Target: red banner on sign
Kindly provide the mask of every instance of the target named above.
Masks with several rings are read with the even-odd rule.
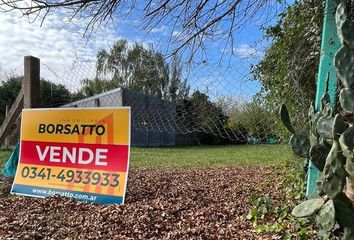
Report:
[[[41,165],[47,165],[60,167],[93,169],[111,171],[126,172],[127,170],[128,146],[124,145],[116,145],[104,144],[106,145],[94,144],[68,143],[47,142],[29,141],[21,141],[21,163]]]

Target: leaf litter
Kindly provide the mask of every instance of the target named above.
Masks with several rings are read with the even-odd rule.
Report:
[[[125,205],[102,205],[79,202],[67,198],[55,196],[46,199],[10,195],[11,180],[1,178],[0,183],[3,187],[3,192],[0,196],[0,239],[6,239],[281,239],[281,233],[260,236],[254,229],[251,221],[246,220],[245,216],[253,207],[250,198],[255,195],[261,196],[269,194],[273,203],[280,204],[284,199],[284,194],[281,188],[283,167],[244,167],[234,167],[178,169],[160,169],[138,167],[130,169]],[[277,219],[271,219],[275,224]]]

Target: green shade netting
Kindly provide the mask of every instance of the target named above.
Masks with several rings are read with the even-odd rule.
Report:
[[[15,175],[18,163],[19,155],[19,144],[17,144],[15,148],[9,158],[5,164],[3,169],[2,170],[3,174],[6,176],[10,177],[14,177]]]

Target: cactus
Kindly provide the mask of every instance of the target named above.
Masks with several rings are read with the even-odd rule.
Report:
[[[327,140],[331,140],[333,137],[332,131],[334,122],[334,118],[332,117],[322,117],[318,120],[317,125],[317,131],[319,135],[323,138]]]
[[[316,223],[317,225],[322,231],[326,232],[330,232],[334,227],[336,222],[335,215],[335,209],[333,200],[329,200],[329,201],[325,203],[319,212],[319,213],[316,219]]]
[[[310,133],[309,139],[310,143],[310,145],[311,147],[319,144],[318,136],[317,138],[314,134]],[[310,150],[311,152],[311,149]],[[311,157],[311,154],[310,155]]]
[[[354,130],[354,127],[352,126],[348,128],[340,135],[339,141],[343,154],[346,158],[354,158],[353,149]]]
[[[354,51],[348,47],[344,46],[342,46],[335,55],[334,62],[334,64],[336,68],[337,74],[342,83],[345,88],[350,88],[354,83],[354,57],[353,53]]]
[[[349,177],[352,180],[354,180],[354,162],[352,158],[351,159],[347,159],[346,168],[347,173],[348,171]]]
[[[344,227],[350,227],[354,225],[353,211],[350,206],[349,206],[341,201],[337,199],[334,200],[334,205],[336,213],[336,218],[339,224]]]
[[[326,159],[327,156],[330,150],[328,147],[322,144],[317,144],[311,146],[309,154],[310,154],[310,158],[312,162],[321,172],[323,171]]]
[[[342,45],[346,45],[353,49],[354,49],[354,31],[353,33],[354,26],[354,22],[349,19],[348,18],[348,14],[346,10],[346,7],[344,3],[342,3],[337,7],[336,16],[336,20],[337,30],[338,36]]]
[[[352,49],[354,49],[354,31],[353,33],[354,26],[354,22],[348,19],[344,21],[341,28],[341,32],[340,30],[342,36],[339,38],[343,39],[343,43],[348,46]]]
[[[347,178],[346,195],[351,201],[354,201],[354,193],[353,189],[354,183],[354,163],[353,158],[347,158],[346,165],[346,170],[350,176]]]
[[[332,199],[342,192],[346,182],[346,178],[348,174],[344,168],[343,163],[345,159],[341,151],[339,143],[336,141],[334,141],[332,147],[328,156],[327,155],[326,163],[324,169],[324,178],[322,183],[322,187],[326,194]]]
[[[280,110],[280,116],[282,121],[284,125],[288,130],[289,131],[294,134],[295,134],[295,130],[292,125],[287,108],[286,107],[284,104],[282,104]]]
[[[321,111],[322,115],[325,117],[332,117],[333,113],[333,111],[332,107],[330,103],[328,103],[324,105],[323,106],[320,111]]]
[[[337,31],[340,31],[342,25],[345,20],[347,20],[348,16],[348,14],[346,10],[346,7],[344,3],[340,3],[337,8],[336,11],[335,17],[335,21],[337,26]],[[342,43],[341,41],[342,45],[344,45],[343,42]],[[340,35],[339,33],[338,35]]]
[[[352,89],[348,88],[342,88],[340,92],[339,98],[341,105],[342,108],[347,112],[353,114],[354,112],[354,92]]]
[[[308,119],[310,119],[310,126],[312,123],[312,121],[315,115],[315,111],[314,107],[313,102],[311,102],[308,112]]]
[[[354,238],[354,229],[351,227],[345,227],[344,230],[344,234],[342,239],[345,240],[353,240]]]
[[[321,112],[314,113],[314,110],[312,104],[309,110],[310,130],[311,135],[317,139],[319,136],[317,132],[317,125],[318,121],[322,116]]]
[[[338,140],[342,133],[349,127],[348,123],[347,123],[343,120],[339,114],[336,114],[335,118],[334,119],[332,130],[332,138]]]
[[[332,114],[329,115],[325,113],[327,112],[322,110],[324,110],[326,105],[330,105],[329,106],[331,110],[332,108],[330,104],[330,97],[328,93],[328,88],[330,76],[330,75],[328,72],[325,84],[325,88],[324,93],[320,100],[320,112],[323,112],[323,115],[327,117],[332,116]]]
[[[290,144],[294,153],[299,156],[308,158],[309,156],[310,145],[310,141],[308,137],[302,134],[293,134],[290,139]]]
[[[346,11],[346,5],[342,2],[338,7],[336,13],[336,21],[338,34],[343,46],[339,49],[335,55],[334,62],[338,77],[343,86],[338,97],[345,114],[345,119],[339,114],[334,115],[335,110],[330,103],[330,98],[327,92],[329,75],[327,76],[326,89],[325,93],[321,99],[319,111],[315,112],[314,108],[311,104],[308,114],[310,122],[310,133],[309,137],[293,132],[290,142],[294,152],[303,157],[307,157],[306,150],[310,150],[308,155],[317,168],[322,172],[321,179],[317,184],[320,196],[325,196],[326,201],[321,199],[308,200],[295,207],[291,214],[297,217],[306,217],[317,213],[316,222],[320,230],[318,235],[325,239],[329,239],[332,230],[337,222],[344,231],[343,240],[350,240],[354,239],[354,209],[352,209],[354,198],[354,125],[354,119],[352,115],[354,114],[354,22],[348,19],[348,15]],[[346,184],[346,193],[343,192]],[[294,128],[287,127],[289,131]],[[330,149],[328,145],[333,145]]]
[[[293,134],[290,139],[290,144],[294,153],[299,156],[302,157],[309,157],[310,143],[310,141],[308,137],[302,134],[297,133],[292,125],[287,108],[284,104],[282,104],[280,110],[280,117],[284,125],[287,129],[289,131]]]
[[[324,204],[324,200],[321,198],[317,198],[315,199],[310,199],[301,203],[295,207],[292,211],[292,215],[299,218],[303,217],[307,217],[312,215],[316,213],[322,208]]]

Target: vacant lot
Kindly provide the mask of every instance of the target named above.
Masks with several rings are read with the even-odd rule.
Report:
[[[251,197],[269,194],[274,205],[278,205],[285,198],[281,186],[284,160],[292,156],[284,146],[230,146],[226,147],[157,148],[138,148],[132,149],[126,204],[122,205],[100,205],[80,203],[67,199],[56,197],[45,199],[12,196],[8,195],[11,180],[2,179],[2,195],[0,199],[0,238],[35,239],[51,238],[58,239],[213,239],[260,239],[245,216],[252,209]],[[280,239],[282,233],[263,235],[263,239]],[[277,221],[270,219],[270,224]]]
[[[162,167],[189,167],[212,166],[230,166],[235,165],[240,166],[273,165],[278,165],[284,163],[286,159],[292,157],[292,153],[289,152],[288,146],[284,145],[237,145],[233,146],[202,146],[186,147],[164,148],[133,148],[131,152],[131,166]]]
[[[212,166],[227,166],[234,165],[241,166],[245,165],[249,166],[262,165],[278,165],[284,163],[285,160],[291,158],[292,155],[289,151],[288,146],[284,145],[235,145],[231,146],[202,146],[159,148],[132,148],[130,164],[133,167],[189,167]],[[7,151],[0,151],[0,163],[6,160],[9,156],[11,152]]]

